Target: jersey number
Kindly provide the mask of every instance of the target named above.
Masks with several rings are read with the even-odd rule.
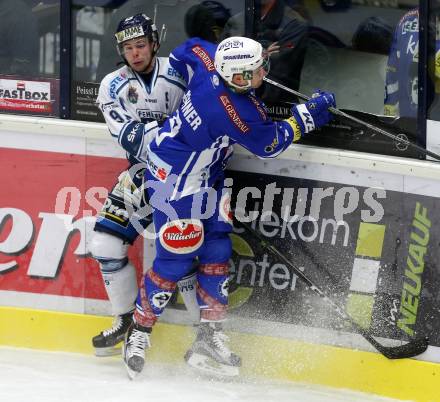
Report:
[[[177,135],[179,131],[182,124],[182,122],[179,115],[179,111],[177,111],[175,115],[169,118],[170,131],[168,132],[163,132],[159,133],[156,137],[156,144],[159,146],[162,141],[167,137],[171,138]]]
[[[115,121],[119,123],[123,123],[124,122],[124,118],[117,112],[115,110],[111,110],[109,113],[109,114]]]

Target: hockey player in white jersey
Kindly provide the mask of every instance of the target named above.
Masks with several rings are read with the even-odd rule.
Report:
[[[90,250],[93,256],[99,263],[103,279],[115,319],[113,326],[93,338],[92,342],[98,356],[105,356],[120,353],[120,349],[115,346],[122,341],[130,323],[138,288],[135,269],[128,259],[128,248],[151,221],[149,217],[139,218],[135,212],[146,206],[141,189],[145,166],[145,149],[166,117],[177,109],[187,84],[181,76],[169,63],[168,58],[155,56],[160,46],[157,30],[152,20],[143,13],[121,20],[116,31],[117,48],[125,65],[105,77],[101,83],[97,100],[111,134],[126,152],[130,166],[120,174],[115,185],[110,192],[96,220],[95,232],[90,245]],[[181,292],[186,305],[196,321],[199,308],[195,299],[195,278],[190,276],[182,281],[184,285]]]

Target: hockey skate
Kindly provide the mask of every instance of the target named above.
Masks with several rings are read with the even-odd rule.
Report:
[[[241,364],[241,358],[230,350],[225,343],[229,338],[224,334],[220,323],[214,323],[204,323],[200,324],[195,342],[185,355],[185,360],[190,366],[207,373],[216,375],[233,377],[238,375]]]
[[[126,366],[129,378],[132,380],[143,370],[145,359],[145,351],[151,346],[150,339],[151,328],[146,328],[134,323],[132,323],[126,335],[124,343],[123,353],[123,357],[125,365]]]
[[[123,341],[126,333],[129,327],[132,322],[132,312],[130,312],[122,315],[116,316],[112,327],[108,329],[103,331],[97,336],[93,337],[92,342],[95,349],[95,355],[99,357],[104,357],[117,355],[121,354],[121,347],[117,345]]]

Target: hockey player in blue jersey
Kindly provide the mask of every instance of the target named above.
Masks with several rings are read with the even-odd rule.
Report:
[[[275,157],[307,133],[326,124],[332,118],[328,108],[335,107],[334,95],[320,91],[310,102],[292,107],[292,117],[276,123],[270,119],[264,105],[254,94],[254,89],[260,86],[269,69],[269,58],[257,41],[243,37],[230,37],[217,46],[197,38],[190,39],[174,50],[170,56],[170,63],[188,81],[188,88],[177,111],[170,116],[148,147],[147,156],[146,185],[153,211],[153,219],[157,235],[156,244],[157,254],[152,267],[146,272],[137,298],[133,324],[128,331],[124,345],[124,361],[131,379],[143,370],[146,349],[150,346],[150,335],[152,328],[176,289],[176,283],[191,270],[193,257],[199,260],[197,276],[197,296],[201,310],[201,321],[195,341],[185,357],[188,364],[198,369],[233,376],[239,373],[241,358],[228,348],[222,328],[228,302],[228,263],[232,250],[229,234],[232,228],[229,193],[224,186],[224,166],[231,153],[233,144],[238,143],[262,158]]]
[[[419,50],[419,9],[413,9],[404,14],[400,20],[395,30],[387,65],[384,110],[385,115],[416,118],[418,109],[418,72]],[[440,37],[436,33],[434,49],[430,49],[435,55],[434,71],[429,70],[428,79],[427,84],[429,88],[426,93],[431,96],[439,91],[438,85],[440,73],[439,63],[440,57]],[[429,105],[433,99],[429,98],[427,100]]]
[[[116,31],[117,48],[125,65],[105,77],[101,83],[97,100],[111,134],[122,148],[126,151],[130,166],[119,175],[116,185],[111,189],[102,209],[97,217],[95,232],[89,247],[93,256],[99,263],[103,279],[115,319],[114,325],[93,338],[92,342],[98,356],[105,356],[121,352],[114,346],[122,341],[130,323],[138,288],[135,269],[128,259],[128,248],[151,221],[150,217],[138,218],[137,211],[145,206],[142,190],[138,189],[143,183],[146,147],[157,132],[160,123],[170,114],[175,111],[180,102],[186,86],[186,82],[169,63],[168,58],[156,56],[160,44],[157,30],[151,19],[142,13],[121,20]],[[199,314],[195,294],[190,294],[195,280],[195,275],[182,282],[182,295],[187,307],[195,316]]]
[[[406,13],[399,22],[395,30],[387,65],[386,76],[386,82],[384,108],[384,114],[392,116],[417,117],[418,93],[418,65],[419,43],[419,12],[417,8]]]

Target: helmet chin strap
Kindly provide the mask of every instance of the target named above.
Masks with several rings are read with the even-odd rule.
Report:
[[[250,92],[252,89],[253,88],[249,85],[250,86],[240,86],[234,85],[230,83],[227,83],[227,84],[229,88],[232,92],[242,94]]]

